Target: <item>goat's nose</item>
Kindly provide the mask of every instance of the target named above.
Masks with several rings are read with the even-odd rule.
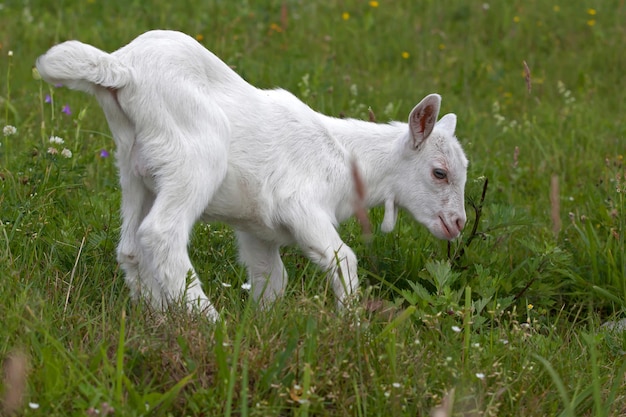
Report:
[[[458,232],[462,231],[465,225],[466,219],[464,218],[457,218],[455,223],[457,228],[460,231]]]

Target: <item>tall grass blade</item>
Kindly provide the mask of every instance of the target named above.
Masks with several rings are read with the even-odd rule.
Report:
[[[119,404],[123,404],[124,368],[125,340],[125,324],[126,314],[125,310],[122,310],[120,320],[119,336],[116,356],[114,400]]]
[[[575,417],[574,410],[568,394],[564,384],[562,380],[558,374],[554,369],[548,360],[544,358],[539,355],[533,354],[532,356],[536,359],[541,362],[544,367],[549,374],[558,391],[564,406],[564,412],[563,417]]]
[[[382,331],[376,336],[376,341],[380,342],[381,341],[388,337],[389,333],[400,326],[404,322],[412,316],[416,311],[416,306],[409,306],[401,313],[388,324],[384,327]]]

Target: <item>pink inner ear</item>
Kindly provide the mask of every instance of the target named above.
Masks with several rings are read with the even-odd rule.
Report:
[[[413,132],[414,146],[417,148],[422,141],[431,133],[435,122],[435,106],[427,105],[412,114],[412,119],[411,123]]]
[[[426,124],[428,123],[432,123],[433,114],[433,110],[432,106],[429,106],[425,107],[420,119],[420,126],[422,135],[424,135],[424,133],[426,129]]]

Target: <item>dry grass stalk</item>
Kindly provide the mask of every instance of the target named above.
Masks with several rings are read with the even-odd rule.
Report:
[[[84,246],[85,242],[87,236],[83,236],[83,238],[76,257],[75,262],[70,275],[70,281],[69,283],[65,301],[63,312],[64,316],[66,314],[69,302],[71,291],[73,287],[73,282],[77,268],[78,263]]]
[[[286,31],[288,26],[288,12],[287,3],[283,2],[281,6],[281,27],[283,31]]]
[[[376,116],[370,106],[368,109],[368,113],[369,121],[372,122],[376,122]]]
[[[19,410],[23,406],[23,402],[26,389],[27,379],[28,361],[26,355],[20,351],[14,351],[8,355],[4,363],[4,372],[2,384],[4,387],[4,393],[0,409],[3,415],[11,415]]]
[[[557,174],[553,174],[551,178],[550,195],[551,212],[552,226],[553,232],[555,236],[559,234],[562,225],[560,215],[560,201],[559,178]]]
[[[529,68],[525,60],[523,62],[524,70],[524,74],[527,90],[530,95],[532,87],[531,77],[531,73]]]

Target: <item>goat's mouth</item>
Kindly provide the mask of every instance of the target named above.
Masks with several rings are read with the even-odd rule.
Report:
[[[442,216],[438,216],[441,226],[441,232],[442,230],[444,236],[442,237],[448,240],[452,240],[456,238],[459,234],[459,232],[453,231],[448,225]]]

